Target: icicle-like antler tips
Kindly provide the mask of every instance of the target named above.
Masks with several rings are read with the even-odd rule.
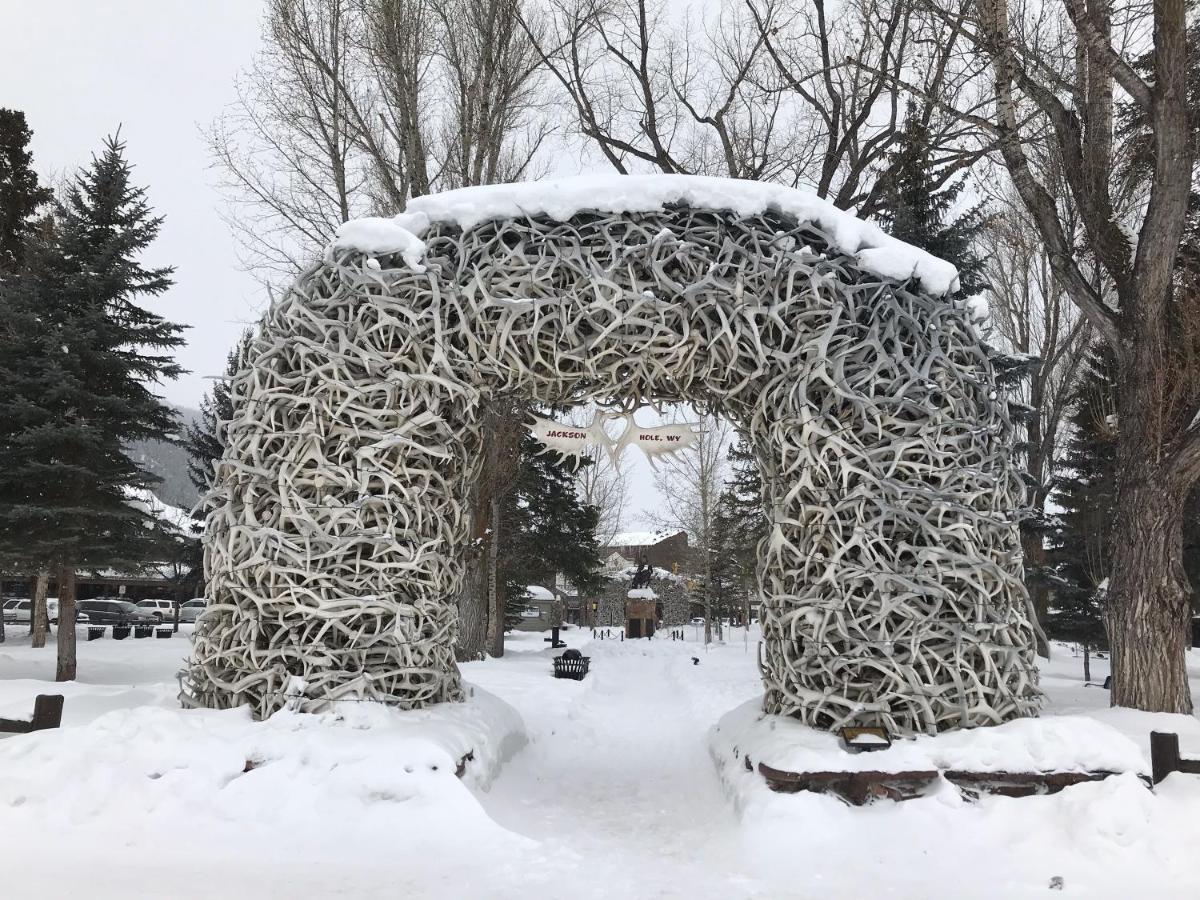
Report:
[[[421,230],[423,272],[404,262],[405,244],[373,253],[381,268],[368,269],[355,248],[338,249],[271,307],[252,350],[253,366],[234,383],[240,405],[231,424],[207,523],[206,574],[211,605],[198,626],[183,689],[185,703],[214,708],[248,703],[261,716],[289,702],[310,710],[349,694],[411,708],[463,696],[453,655],[463,553],[470,543],[470,494],[481,468],[482,406],[490,394],[519,394],[541,401],[655,397],[690,399],[733,419],[756,447],[772,535],[760,548],[765,709],[827,728],[863,718],[901,734],[987,724],[1036,712],[1039,696],[1014,513],[1022,504],[1022,488],[1011,461],[1010,423],[982,347],[962,305],[868,273],[819,227],[770,212],[753,215],[676,207],[639,214],[588,213],[569,219],[501,218],[466,228],[432,223]],[[681,240],[647,240],[667,229]]]

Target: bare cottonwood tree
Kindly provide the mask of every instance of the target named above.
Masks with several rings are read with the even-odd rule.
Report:
[[[689,420],[699,422],[698,436],[691,446],[663,457],[657,464],[655,482],[662,505],[661,513],[651,516],[654,525],[685,530],[689,534],[697,573],[703,577],[705,586],[705,643],[712,641],[713,551],[717,548],[715,531],[719,496],[724,489],[727,466],[726,452],[732,429],[728,420],[710,413],[704,413],[697,417],[676,413],[675,421]]]
[[[1106,621],[1112,650],[1113,704],[1152,710],[1191,712],[1192,704],[1185,666],[1190,621],[1189,590],[1182,563],[1182,530],[1185,500],[1200,475],[1200,293],[1178,268],[1197,156],[1188,88],[1189,48],[1185,0],[1168,0],[1115,10],[1110,0],[1068,0],[1038,8],[1012,7],[1007,0],[981,0],[965,35],[993,64],[995,98],[993,127],[1002,159],[1043,244],[1056,282],[1116,355],[1118,367],[1117,491]],[[1115,117],[1119,98],[1126,98],[1142,121],[1148,163],[1132,191],[1126,189]],[[1094,273],[1082,260],[1059,204],[1030,156],[1038,146],[1058,159]],[[1137,67],[1131,41],[1141,33],[1153,48],[1148,67]],[[943,19],[951,13],[936,0],[928,8]]]
[[[1053,485],[1053,479],[1060,454],[1063,424],[1091,337],[1087,321],[1067,297],[1050,272],[1050,263],[1043,245],[1019,200],[1006,191],[992,200],[993,215],[982,236],[982,254],[993,338],[1006,352],[1037,357],[1037,362],[1019,387],[1020,399],[1031,408],[1022,443],[1025,470],[1031,481],[1029,503],[1036,517],[1022,524],[1022,541],[1029,591],[1039,622],[1044,626],[1048,612],[1049,592],[1042,571],[1047,562],[1040,520]],[[1049,649],[1042,635],[1039,651],[1048,656]]]
[[[599,509],[599,519],[596,530],[597,541],[601,547],[609,545],[616,534],[621,530],[629,499],[629,483],[628,470],[622,466],[620,459],[613,460],[605,449],[600,447],[588,447],[585,451],[587,464],[579,466],[576,472],[576,481],[580,498],[586,503]],[[573,425],[584,426],[590,423],[594,406],[573,411],[568,419]]]
[[[664,172],[720,175],[808,186],[837,205],[867,216],[876,212],[881,198],[876,179],[903,124],[901,81],[920,83],[919,114],[932,135],[939,188],[983,155],[978,129],[968,118],[948,112],[945,97],[969,107],[979,66],[965,56],[956,26],[911,15],[915,0],[855,0],[832,7],[824,0],[746,0],[722,5],[711,20],[671,20],[664,5],[638,0],[552,0],[551,23],[536,41],[572,112],[578,132],[620,173],[646,167]]]
[[[245,262],[266,281],[292,278],[319,254],[338,225],[356,215],[398,213],[410,197],[445,189],[520,178],[542,170],[537,158],[553,125],[542,104],[540,61],[530,36],[540,34],[536,16],[523,16],[525,0],[268,0],[262,52],[238,83],[238,102],[208,130],[209,143],[231,205],[229,219],[245,250]]]
[[[367,175],[357,152],[360,137],[349,111],[346,96],[358,93],[362,66],[356,59],[350,16],[351,0],[270,0],[265,16],[263,48],[249,69],[237,79],[237,102],[206,132],[211,152],[230,206],[226,217],[243,249],[243,264],[266,284],[293,277],[314,259],[339,224],[369,210],[369,196],[363,191]]]
[[[533,41],[540,32],[536,16],[525,14],[525,0],[268,0],[262,53],[239,83],[239,102],[208,131],[212,151],[232,203],[229,218],[243,246],[245,262],[268,284],[290,280],[319,255],[338,225],[357,215],[398,213],[411,197],[445,189],[530,177],[544,171],[539,154],[554,125],[542,102],[541,63]],[[464,600],[482,607],[465,611],[460,653],[472,659],[483,650],[489,626],[488,610],[495,608],[495,522],[490,488],[516,460],[501,460],[488,450],[501,472],[486,471],[474,515],[482,544],[469,563],[481,571],[469,571]],[[488,445],[516,454],[515,442],[489,432]]]

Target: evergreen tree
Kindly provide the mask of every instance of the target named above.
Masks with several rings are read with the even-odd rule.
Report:
[[[240,336],[236,345],[228,354],[224,375],[202,399],[198,421],[187,426],[185,448],[189,456],[188,473],[190,479],[202,497],[211,489],[214,475],[214,465],[223,455],[225,447],[224,424],[231,420],[234,412],[231,391],[232,379],[247,366],[249,350],[254,338],[254,330],[246,327]]]
[[[762,501],[761,479],[751,444],[740,437],[729,449],[728,455],[731,465],[731,474],[718,500],[713,530],[712,590],[718,616],[737,617],[744,607],[745,599],[756,590],[757,546],[768,533],[768,524]]]
[[[1053,499],[1064,510],[1054,518],[1048,532],[1048,579],[1053,595],[1046,628],[1050,638],[1079,643],[1087,653],[1105,645],[1103,598],[1111,563],[1110,536],[1116,489],[1116,359],[1107,345],[1096,345],[1089,356],[1088,369],[1081,378],[1072,398],[1071,432],[1062,464],[1062,474],[1055,479]]]
[[[0,275],[19,273],[23,260],[25,243],[34,233],[36,212],[52,200],[52,190],[41,185],[32,167],[32,155],[28,148],[32,133],[27,125],[24,113],[16,110],[0,108]]]
[[[145,269],[138,258],[158,234],[162,219],[153,216],[143,189],[132,186],[122,143],[112,137],[90,166],[76,176],[54,214],[55,227],[27,243],[22,277],[0,281],[0,319],[5,325],[0,344],[0,566],[26,570],[48,569],[58,573],[60,608],[58,680],[74,679],[74,582],[77,569],[130,568],[175,554],[174,539],[154,518],[128,503],[130,490],[152,487],[152,477],[138,468],[125,451],[126,443],[140,438],[175,440],[176,414],[151,391],[151,386],[182,371],[165,353],[182,344],[181,328],[138,306],[140,298],[159,296],[171,286],[171,268]]]
[[[525,605],[524,593],[527,585],[552,578],[559,572],[578,590],[581,597],[598,592],[605,580],[600,571],[602,560],[596,532],[600,516],[598,508],[582,501],[577,494],[574,465],[553,451],[540,452],[544,449],[527,430],[520,441],[521,464],[512,489],[505,496],[502,504],[499,578],[505,599],[505,626],[510,627],[516,624]]]
[[[232,418],[234,410],[231,394],[232,379],[246,366],[250,347],[254,337],[254,328],[245,328],[241,334],[236,345],[228,354],[224,375],[201,400],[199,420],[187,426],[184,447],[188,455],[188,476],[203,500],[213,485],[215,463],[223,456],[226,445],[224,427]],[[192,594],[199,594],[203,573],[203,547],[201,541],[204,525],[205,512],[202,504],[193,515],[190,538],[182,557],[188,571],[183,583]]]
[[[931,132],[916,107],[911,102],[907,109],[904,127],[897,137],[896,149],[889,154],[887,171],[884,177],[885,189],[878,218],[886,231],[893,236],[954,264],[959,270],[961,295],[970,297],[978,293],[984,288],[982,277],[983,262],[975,249],[978,236],[986,224],[983,206],[978,205],[952,218],[951,213],[963,190],[965,179],[950,180],[938,187],[941,176],[934,161]]]

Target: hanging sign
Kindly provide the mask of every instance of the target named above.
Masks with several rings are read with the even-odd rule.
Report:
[[[581,456],[589,446],[602,448],[615,463],[626,447],[635,446],[641,449],[653,463],[656,457],[693,446],[699,433],[697,423],[684,423],[650,427],[636,425],[632,414],[617,414],[606,412],[597,412],[591,423],[585,426],[566,425],[550,419],[535,417],[530,429],[535,439],[547,449],[569,456]],[[626,422],[623,432],[615,438],[610,436],[604,428],[606,422],[614,419]]]

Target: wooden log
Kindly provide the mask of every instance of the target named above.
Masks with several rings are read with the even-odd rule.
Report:
[[[790,772],[759,763],[757,768],[771,790],[786,793],[805,791],[834,794],[855,805],[861,805],[871,799],[905,800],[920,796],[941,776],[969,795],[992,794],[1013,797],[1021,797],[1056,793],[1069,786],[1102,780],[1117,773],[1104,770],[1085,772],[977,772],[962,770],[920,770],[893,772],[871,771],[836,771]],[[750,759],[745,757],[746,770],[752,770]]]
[[[1057,793],[1066,787],[1082,783],[1099,781],[1118,773],[1104,770],[1089,772],[975,772],[960,770],[946,770],[943,774],[946,779],[962,789],[976,793],[998,794],[1003,796],[1018,797]]]
[[[832,793],[855,805],[861,805],[872,799],[904,800],[921,795],[938,777],[938,770],[921,770],[894,772],[870,771],[828,771],[796,773],[777,769],[760,762],[757,769],[773,791],[784,793],[807,791],[817,793]]]

